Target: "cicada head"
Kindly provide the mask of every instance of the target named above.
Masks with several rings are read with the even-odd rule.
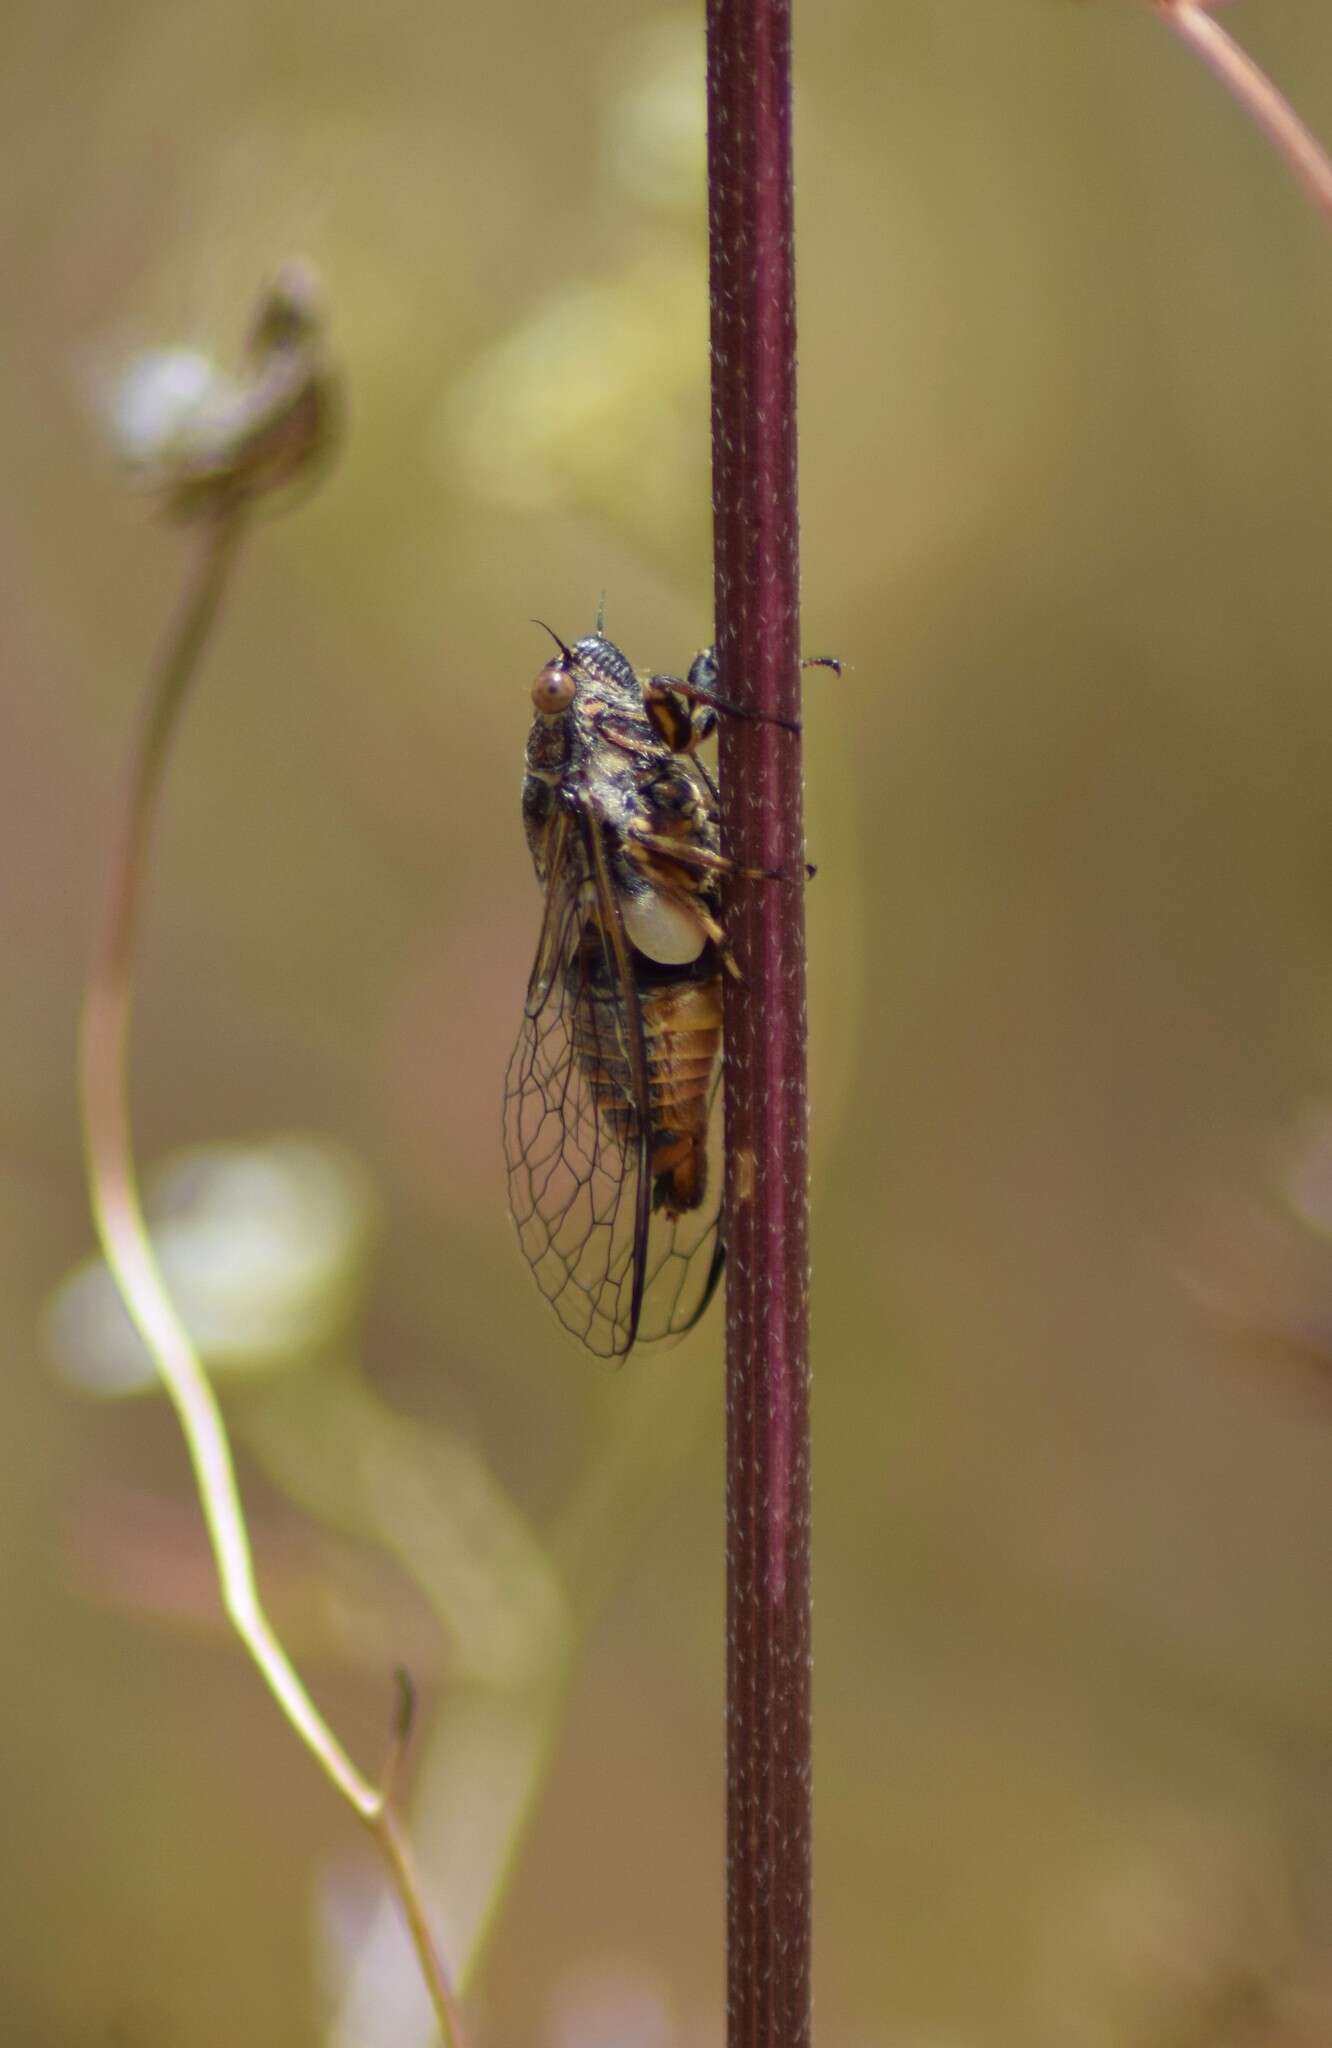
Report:
[[[623,730],[626,719],[651,739],[643,722],[643,685],[624,653],[599,632],[584,636],[570,646],[546,625],[558,651],[541,668],[530,687],[535,716],[528,743],[528,772],[551,779],[588,761],[596,749],[598,727],[606,719]]]
[[[629,660],[617,646],[599,632],[580,638],[574,645],[572,652],[580,672],[592,689],[623,703],[640,706],[642,701],[641,685]]]

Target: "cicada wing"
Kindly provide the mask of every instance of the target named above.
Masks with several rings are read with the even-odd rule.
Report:
[[[521,1030],[506,1076],[504,1127],[511,1208],[525,1257],[564,1327],[600,1357],[623,1357],[635,1342],[680,1334],[702,1313],[720,1272],[717,1219],[720,1197],[720,1153],[711,1156],[717,1187],[709,1187],[704,1209],[675,1218],[653,1211],[648,1157],[651,1121],[647,1055],[632,955],[595,820],[571,823],[546,874],[547,906]],[[574,858],[575,835],[580,833],[587,860]]]
[[[562,949],[567,940],[566,924],[570,911],[569,894],[577,891],[577,877],[569,858],[570,837],[573,827],[569,812],[560,810],[546,830],[542,856],[542,866],[547,879],[542,925],[525,1000],[525,1014],[530,1017],[539,1012],[550,999],[553,985],[562,965]]]
[[[601,1357],[622,1356],[636,1336],[647,1226],[645,1069],[636,999],[631,985],[626,1005],[623,973],[613,940],[624,943],[613,893],[604,886],[604,859],[592,855],[596,826],[575,821],[561,841],[561,858],[548,865],[546,913],[521,1028],[506,1076],[504,1124],[510,1203],[524,1255],[563,1326]],[[590,853],[587,862],[574,857],[576,833]]]

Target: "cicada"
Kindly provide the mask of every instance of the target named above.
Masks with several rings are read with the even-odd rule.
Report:
[[[716,1288],[723,1262],[719,1125],[723,974],[733,968],[720,922],[719,879],[731,868],[720,851],[718,790],[695,750],[715,727],[717,704],[711,655],[700,655],[685,678],[637,672],[597,624],[598,631],[558,649],[531,686],[535,715],[527,744],[522,817],[545,904],[540,936],[505,1092],[505,1142],[511,1205],[524,1254],[563,1325],[599,1356],[622,1357],[635,1343],[678,1335],[698,1321]]]

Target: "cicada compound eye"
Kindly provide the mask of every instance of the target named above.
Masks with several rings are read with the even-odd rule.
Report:
[[[576,693],[573,675],[562,658],[553,658],[539,673],[532,686],[532,700],[537,711],[547,716],[558,716],[568,709]]]

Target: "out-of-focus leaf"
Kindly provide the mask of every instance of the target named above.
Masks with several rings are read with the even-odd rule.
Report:
[[[1320,1101],[1307,1109],[1288,1148],[1282,1187],[1285,1199],[1300,1221],[1319,1236],[1332,1238],[1332,1104]]]
[[[478,497],[525,511],[567,506],[650,529],[692,518],[707,478],[700,403],[706,360],[706,259],[701,243],[667,244],[619,277],[574,283],[553,293],[479,357],[453,388],[441,423],[440,460],[449,474],[462,477]]]
[[[705,211],[706,138],[703,44],[692,19],[672,13],[635,25],[617,53],[611,87],[604,101],[603,150],[609,189],[657,210],[695,220],[701,226]]]

